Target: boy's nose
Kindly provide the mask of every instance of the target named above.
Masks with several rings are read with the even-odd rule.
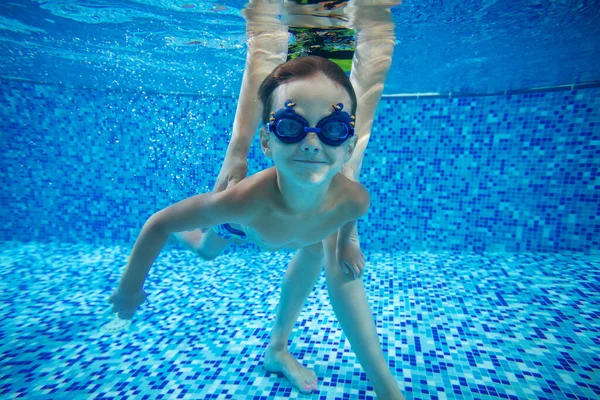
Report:
[[[309,132],[305,138],[303,140],[301,144],[302,150],[306,152],[318,152],[322,149],[322,145],[320,140],[317,135],[313,132]]]

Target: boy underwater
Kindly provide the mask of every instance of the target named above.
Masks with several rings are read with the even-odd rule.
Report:
[[[189,197],[154,214],[145,223],[134,246],[118,288],[111,295],[109,301],[120,318],[129,320],[146,298],[143,285],[150,268],[171,234],[203,228],[215,228],[206,232],[213,235],[233,234],[251,240],[265,250],[325,247],[325,265],[328,282],[334,280],[330,294],[336,315],[379,398],[386,399],[403,399],[383,356],[372,316],[366,297],[345,298],[344,290],[364,268],[364,257],[356,241],[350,239],[357,219],[366,214],[369,206],[369,194],[363,186],[340,173],[342,167],[351,157],[356,144],[354,132],[354,116],[357,101],[350,80],[340,67],[324,58],[309,56],[294,59],[278,66],[263,82],[259,90],[259,97],[264,106],[263,123],[260,132],[260,142],[264,155],[273,160],[274,166],[248,177],[223,191],[207,193]],[[316,388],[317,380],[314,372],[304,367],[288,354],[270,343],[265,355],[265,369],[272,372],[281,372],[304,393]]]

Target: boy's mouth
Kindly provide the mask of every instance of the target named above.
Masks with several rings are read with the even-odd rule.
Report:
[[[325,162],[324,161],[306,160],[294,160],[294,161],[302,163],[313,164],[325,164]]]

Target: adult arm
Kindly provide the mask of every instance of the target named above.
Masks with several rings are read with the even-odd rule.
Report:
[[[351,158],[344,166],[342,171],[349,179],[358,180],[365,151],[368,144],[376,111],[381,98],[388,72],[392,62],[395,42],[394,24],[390,7],[399,4],[400,0],[352,0],[347,7],[346,11],[356,31],[356,46],[353,58],[350,79],[357,96],[356,126],[355,130],[358,139],[355,150]]]
[[[247,48],[246,61],[234,122],[232,134],[223,163],[213,190],[218,192],[236,184],[246,176],[247,170],[247,158],[253,138],[260,123],[263,111],[263,106],[257,95],[258,89],[263,81],[274,69],[278,65],[286,61],[288,40],[288,27],[280,22],[279,17],[282,5],[282,0],[253,0],[242,13],[246,21]]]

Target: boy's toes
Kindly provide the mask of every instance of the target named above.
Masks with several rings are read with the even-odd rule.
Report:
[[[309,393],[316,389],[316,385],[317,381],[316,376],[313,372],[312,375],[305,378],[303,386],[303,390],[305,393]]]
[[[300,388],[300,391],[305,394],[308,394],[312,392],[313,390],[313,386],[306,384],[304,386]]]

